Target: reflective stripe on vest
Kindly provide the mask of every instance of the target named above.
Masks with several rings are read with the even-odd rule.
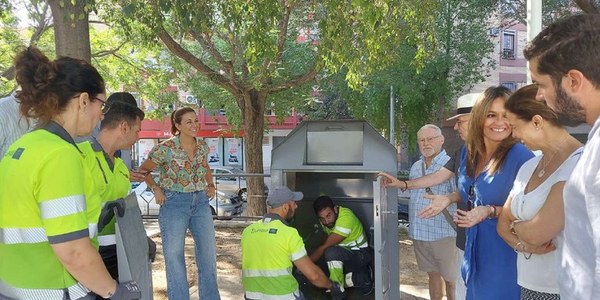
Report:
[[[295,261],[307,255],[307,253],[304,247],[303,248],[296,252],[291,255],[290,258],[291,261]]]
[[[246,277],[273,277],[284,276],[292,274],[292,268],[287,268],[289,269],[261,270],[243,270],[243,276]]]
[[[89,235],[90,239],[97,237],[98,233],[98,224],[96,223],[89,223],[88,225]]]
[[[48,238],[46,235],[44,228],[38,227],[36,228],[0,228],[0,244],[32,244],[44,242],[48,242]],[[88,224],[89,237],[94,238],[97,234],[97,224],[93,223],[94,224]]]
[[[64,289],[42,289],[20,288],[11,286],[1,280],[0,281],[0,294],[15,299],[42,300],[61,300],[66,299]],[[90,291],[78,282],[68,288],[69,298],[72,299],[77,299],[85,297]]]
[[[283,295],[270,295],[258,292],[253,292],[247,291],[245,292],[246,298],[251,299],[273,300],[294,300],[299,298],[300,294],[299,290],[297,290],[292,293]]]
[[[338,226],[335,226],[334,230],[340,231],[341,232],[347,235],[349,235],[351,233],[351,229]]]
[[[85,198],[83,195],[74,195],[42,202],[40,204],[40,210],[41,218],[45,220],[53,218],[61,217],[73,214],[77,214],[86,211],[86,207]]]
[[[343,243],[337,244],[340,246],[349,248],[352,250],[360,250],[360,249],[368,247],[368,243],[366,241],[364,234],[358,238],[358,239],[347,244],[341,244]]]
[[[48,242],[48,241],[44,228],[0,228],[0,243],[5,244],[24,244],[33,243]]]
[[[108,246],[115,245],[116,243],[116,235],[112,234],[110,235],[102,235],[98,236],[98,241],[100,246]]]

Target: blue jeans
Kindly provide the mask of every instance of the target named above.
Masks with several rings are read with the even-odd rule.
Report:
[[[198,275],[199,299],[208,300],[219,300],[220,296],[217,284],[216,265],[216,256],[215,233],[211,210],[206,193],[203,191],[186,193],[167,190],[165,203],[159,209],[159,222],[166,268],[168,298],[174,300],[189,300],[189,292],[184,253],[185,236],[189,227],[195,243],[195,256]]]

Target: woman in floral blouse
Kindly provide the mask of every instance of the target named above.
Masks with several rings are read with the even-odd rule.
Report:
[[[153,192],[155,196],[157,204],[161,205],[159,213],[159,224],[160,228],[166,267],[168,299],[181,300],[189,299],[189,292],[184,253],[184,242],[187,229],[191,231],[195,244],[195,256],[198,273],[199,298],[209,300],[220,299],[217,283],[216,272],[216,257],[215,234],[211,210],[209,204],[209,198],[215,197],[215,187],[212,181],[212,176],[206,159],[209,149],[206,143],[201,139],[195,137],[199,124],[196,113],[192,108],[184,107],[174,111],[171,116],[172,131],[173,137],[155,146],[150,152],[147,160],[140,166],[141,172],[149,172],[157,168],[159,172],[159,183],[155,182],[151,176],[146,176],[146,182]]]

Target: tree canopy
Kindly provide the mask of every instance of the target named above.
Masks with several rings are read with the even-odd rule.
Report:
[[[111,23],[118,24],[131,36],[136,36],[150,45],[160,41],[175,55],[194,69],[185,73],[192,81],[195,76],[202,76],[210,82],[188,84],[191,88],[209,87],[215,98],[232,101],[239,111],[245,141],[247,172],[263,172],[261,148],[264,128],[264,113],[267,106],[277,109],[281,103],[290,108],[288,98],[281,94],[311,82],[320,71],[333,73],[343,69],[347,80],[353,87],[364,87],[368,74],[392,62],[395,58],[393,50],[403,41],[411,41],[415,48],[412,60],[419,65],[434,47],[432,34],[435,23],[429,12],[438,6],[436,0],[368,0],[349,1],[329,0],[318,1],[302,0],[226,0],[208,1],[186,0],[119,0],[117,10],[112,2],[99,10],[107,13],[103,17]],[[250,201],[250,214],[261,214],[265,211],[264,201]],[[248,186],[252,194],[260,195],[263,184],[250,178]],[[302,100],[303,96],[297,95],[291,99]]]
[[[433,35],[434,39],[429,42],[435,50],[430,53],[430,57],[420,66],[415,64],[413,60],[418,48],[412,41],[408,40],[398,45],[395,49],[397,59],[388,68],[374,73],[368,77],[369,86],[361,91],[350,89],[343,75],[334,77],[325,88],[330,94],[336,94],[348,101],[351,112],[354,117],[367,119],[376,127],[389,134],[390,89],[392,85],[396,101],[395,105],[396,135],[395,139],[405,141],[414,148],[416,137],[416,131],[426,123],[440,123],[453,100],[459,95],[467,91],[475,84],[484,80],[494,66],[491,56],[493,45],[486,33],[488,19],[493,11],[487,0],[442,0],[432,14],[435,20],[435,25]]]

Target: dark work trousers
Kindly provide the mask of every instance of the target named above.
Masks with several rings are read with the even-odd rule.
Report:
[[[324,253],[324,258],[327,263],[331,280],[337,283],[342,287],[346,286],[349,287],[368,288],[372,285],[372,281],[370,267],[373,258],[372,249],[368,247],[357,250],[350,250],[346,248],[338,246],[333,246],[326,249]],[[346,274],[351,274],[351,283],[346,278]]]

